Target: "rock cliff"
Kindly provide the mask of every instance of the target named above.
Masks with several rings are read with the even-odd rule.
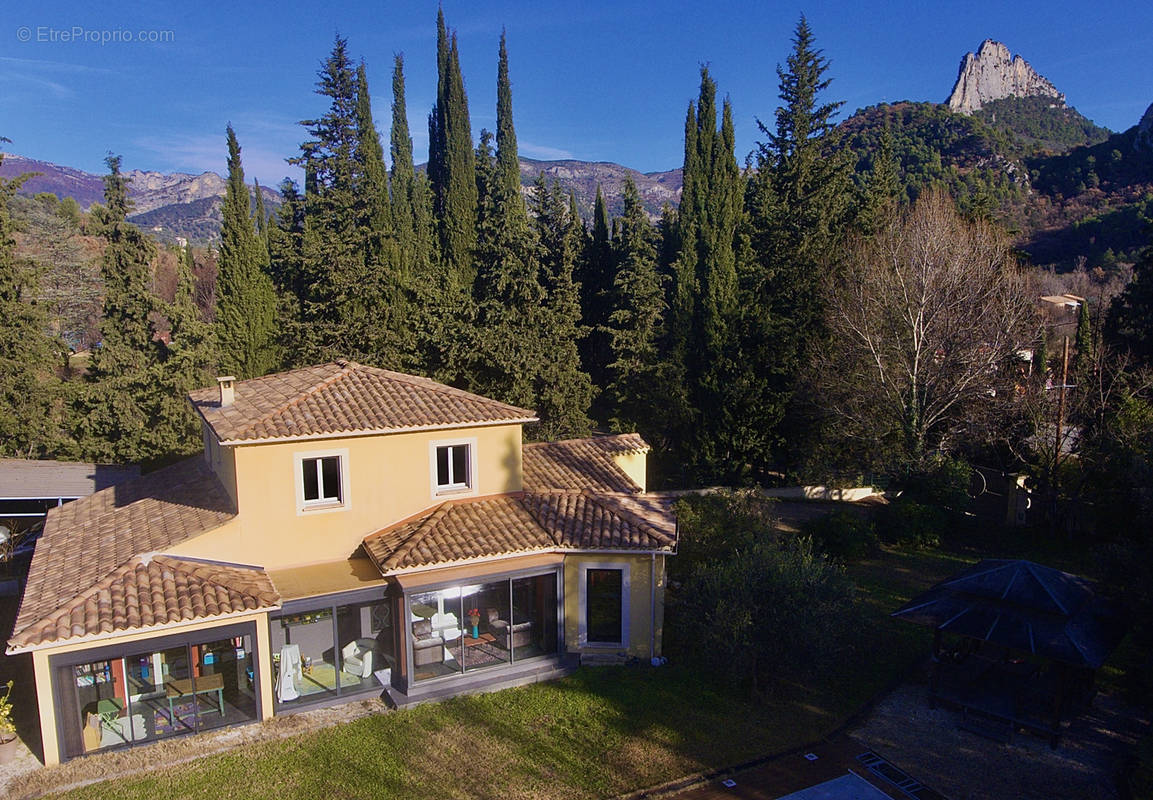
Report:
[[[1003,44],[987,39],[981,45],[976,54],[968,52],[961,61],[958,77],[947,103],[950,108],[963,114],[971,114],[987,102],[1013,96],[1023,97],[1036,96],[1053,98],[1055,104],[1064,107],[1066,98],[1046,79],[1037,73],[1020,55],[1011,56],[1009,49]]]
[[[1153,151],[1153,104],[1151,104],[1144,114],[1138,125],[1136,136],[1134,142],[1135,149]]]

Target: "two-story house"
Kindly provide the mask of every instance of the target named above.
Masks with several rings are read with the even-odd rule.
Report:
[[[637,434],[523,445],[522,427],[535,421],[534,413],[427,380],[343,361],[197,390],[189,397],[203,421],[204,454],[51,510],[35,554],[8,653],[32,653],[46,764],[96,751],[263,719],[316,704],[381,694],[394,705],[561,670],[579,653],[625,654],[646,660],[660,654],[665,558],[676,550],[676,526],[667,505],[645,494],[646,445]]]

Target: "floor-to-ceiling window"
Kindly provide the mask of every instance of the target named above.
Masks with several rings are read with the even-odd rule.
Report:
[[[166,637],[155,644],[145,643],[97,649],[85,654],[71,654],[53,659],[57,704],[57,715],[62,755],[70,757],[258,719],[258,694],[253,682],[255,664],[253,624],[197,632],[183,637]]]
[[[389,679],[386,670],[392,668],[395,658],[393,640],[394,632],[390,600],[379,597],[349,603],[346,598],[322,598],[293,606],[276,616],[270,616],[270,640],[273,662],[274,697],[277,710],[371,690],[379,692]]]
[[[496,578],[476,583],[461,583],[409,594],[406,603],[410,627],[408,646],[412,659],[413,677],[416,682],[486,669],[557,652],[559,631],[558,574],[552,571],[538,575]]]

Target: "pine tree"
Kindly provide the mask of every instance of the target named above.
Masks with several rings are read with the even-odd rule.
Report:
[[[870,171],[866,174],[861,207],[856,216],[856,227],[863,235],[871,235],[881,229],[896,211],[901,189],[899,167],[893,148],[893,137],[887,126],[881,135],[878,149],[873,155]]]
[[[614,280],[608,325],[613,360],[609,366],[611,379],[606,392],[611,402],[611,427],[618,431],[640,431],[649,442],[661,451],[669,446],[662,426],[658,424],[665,386],[659,345],[662,338],[666,306],[663,276],[658,272],[656,234],[647,218],[634,181],[628,176],[623,187],[624,204],[619,236],[614,241],[614,249],[619,267]]]
[[[438,79],[437,102],[430,116],[429,178],[432,190],[434,215],[438,226],[442,265],[457,285],[464,288],[471,287],[474,278],[473,253],[476,242],[476,220],[478,201],[475,164],[467,99],[460,67],[458,46],[455,32],[449,37],[442,11],[438,11]]]
[[[46,334],[47,322],[45,311],[38,301],[36,277],[29,266],[16,257],[12,222],[9,211],[9,201],[29,176],[22,176],[11,179],[0,179],[0,457],[41,458],[53,455],[60,439],[58,402],[62,391],[53,369],[63,360],[63,347]]]
[[[105,160],[110,172],[104,177],[106,220],[103,229],[105,249],[100,269],[104,291],[99,347],[94,349],[86,375],[86,385],[78,398],[74,423],[77,443],[84,459],[100,462],[148,462],[166,455],[152,438],[148,430],[162,423],[155,415],[156,390],[153,384],[161,353],[151,315],[159,309],[151,292],[153,243],[125,219],[132,206],[128,196],[128,179],[120,172],[121,157],[111,155]]]
[[[784,67],[777,66],[782,104],[776,111],[775,129],[758,122],[768,140],[757,145],[756,166],[746,197],[751,257],[742,276],[744,287],[744,359],[760,367],[745,396],[756,400],[757,430],[767,433],[760,463],[754,464],[754,472],[764,472],[772,460],[787,457],[786,448],[803,443],[803,427],[792,398],[811,343],[824,337],[821,289],[828,263],[849,220],[850,166],[833,122],[841,102],[823,103],[820,96],[829,88],[828,61],[815,47],[812,33],[803,15],[795,28],[793,47]]]
[[[260,236],[254,227],[249,204],[249,191],[245,181],[240,148],[233,127],[229,124],[226,129],[228,153],[228,181],[222,211],[223,218],[218,269],[215,331],[221,370],[242,380],[263,375],[277,368],[277,304],[274,286],[268,274],[268,253]]]
[[[1153,366],[1153,223],[1147,229],[1149,243],[1133,269],[1133,276],[1121,294],[1112,301],[1107,319],[1106,332],[1109,339],[1118,348],[1128,351],[1140,366]]]
[[[299,350],[294,355],[297,362],[316,363],[340,358],[371,359],[375,343],[379,305],[378,285],[366,264],[364,182],[358,114],[358,76],[349,58],[346,40],[337,36],[332,52],[318,74],[317,93],[330,99],[329,109],[321,118],[303,122],[313,138],[301,145],[301,155],[292,161],[304,168],[306,177],[301,238],[300,301]]]

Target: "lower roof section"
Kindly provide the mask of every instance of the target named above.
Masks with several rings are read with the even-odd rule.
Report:
[[[272,571],[268,574],[284,601],[384,586],[387,582],[369,558],[355,557],[343,560]]]
[[[560,565],[564,560],[564,553],[538,553],[523,556],[475,562],[468,564],[391,576],[404,590],[416,589],[428,586],[459,581],[473,581],[484,577]]]

